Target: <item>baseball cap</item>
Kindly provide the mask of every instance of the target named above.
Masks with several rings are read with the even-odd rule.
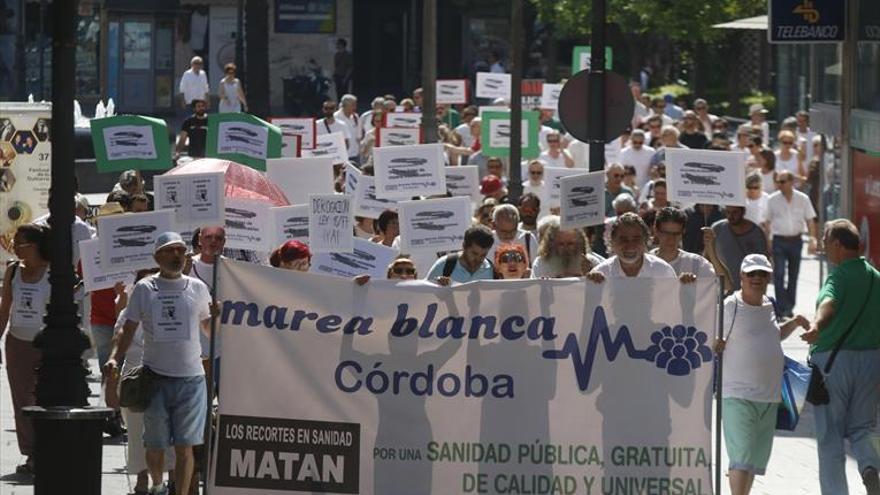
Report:
[[[764,113],[764,114],[768,113],[768,112],[761,103],[754,103],[756,104],[752,104],[749,108],[749,115],[751,115],[755,113]]]
[[[490,174],[483,178],[481,181],[480,193],[484,195],[491,194],[497,191],[503,187],[503,185],[499,177]]]
[[[174,245],[180,245],[185,247],[186,245],[181,236],[181,235],[176,232],[169,231],[161,234],[156,238],[154,245],[154,253],[166,247]]]
[[[773,271],[770,263],[766,256],[761,254],[748,254],[743,260],[741,267],[741,272],[746,273],[757,271],[763,271],[769,273]]]

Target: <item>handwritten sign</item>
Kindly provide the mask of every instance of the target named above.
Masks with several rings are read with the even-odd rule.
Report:
[[[464,79],[446,80],[437,79],[436,84],[436,104],[468,104],[468,81]]]
[[[211,224],[222,224],[224,220],[224,176],[222,172],[210,173],[171,175],[154,176],[155,200],[156,210],[167,209],[175,210],[175,224],[179,230],[193,228]]]
[[[172,210],[159,210],[154,212],[132,213],[107,216],[98,218],[98,230],[101,243],[99,247],[101,255],[101,267],[105,273],[114,273],[122,271],[135,271],[139,269],[155,267],[155,262],[153,258],[154,243],[157,236],[161,234],[172,230],[174,214]]]
[[[268,227],[269,223],[269,210],[272,205],[262,201],[234,198],[227,198],[225,209],[226,247],[230,248],[257,251],[269,251],[271,247],[271,238]]]
[[[605,217],[605,195],[604,191],[605,175],[602,171],[563,177],[559,179],[561,198],[560,224],[562,228],[569,229],[603,224]]]
[[[310,149],[303,150],[303,157],[322,158],[329,158],[333,164],[341,164],[348,161],[348,153],[344,134],[339,132],[328,134],[323,134],[316,137],[316,144],[314,149]]]
[[[374,279],[386,279],[387,268],[399,254],[398,250],[378,243],[373,243],[363,239],[355,238],[352,253],[318,253],[313,257],[310,270],[312,272],[350,278],[360,275],[368,275]]]
[[[345,195],[309,195],[309,246],[312,253],[329,252],[352,252],[354,247],[353,222],[351,196]]]
[[[267,178],[279,187],[291,204],[306,204],[309,194],[333,194],[333,164],[330,158],[323,157],[321,158],[287,158],[267,160]]]
[[[273,207],[269,209],[270,221],[269,223],[275,236],[272,246],[279,246],[289,240],[296,240],[301,242],[308,243],[309,233],[309,208],[308,204],[301,204],[291,206]]]
[[[476,72],[476,96],[479,98],[499,98],[510,99],[511,91],[511,75],[504,73]]]
[[[746,204],[745,171],[744,154],[733,151],[719,151],[666,148],[666,178],[670,200],[685,203],[694,203],[741,206]]]
[[[401,251],[408,253],[419,251],[440,251],[460,249],[463,241],[465,232],[472,222],[470,199],[465,197],[446,198],[414,201],[403,201],[399,203]]]
[[[376,180],[376,197],[386,199],[408,199],[418,195],[427,196],[446,193],[445,175],[442,170],[444,163],[442,146],[438,144],[427,144],[411,146],[397,146],[378,148],[373,149],[373,158]]]

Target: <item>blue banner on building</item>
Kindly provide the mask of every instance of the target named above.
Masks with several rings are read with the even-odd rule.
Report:
[[[805,43],[840,42],[844,41],[846,34],[846,1],[842,0],[770,0],[770,5],[768,38],[770,43]]]

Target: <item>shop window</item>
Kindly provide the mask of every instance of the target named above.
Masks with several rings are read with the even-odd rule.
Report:
[[[860,42],[857,46],[856,77],[856,107],[871,111],[880,112],[880,43],[876,42]]]

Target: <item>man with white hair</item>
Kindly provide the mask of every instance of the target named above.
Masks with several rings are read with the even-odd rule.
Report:
[[[587,274],[587,278],[596,283],[601,283],[610,278],[677,278],[674,269],[662,259],[647,252],[648,243],[650,239],[650,232],[648,227],[638,215],[630,212],[617,217],[611,228],[611,245],[614,255],[604,261],[594,268]],[[681,276],[682,282],[692,282],[697,278],[691,274],[686,273]]]
[[[628,145],[622,149],[619,155],[619,162],[624,166],[629,165],[635,168],[636,172],[636,186],[640,189],[647,183],[649,179],[650,162],[655,150],[646,144],[646,136],[644,131],[640,129],[636,129],[632,131]]]
[[[383,97],[375,97],[371,103],[371,109],[363,113],[359,117],[358,136],[362,138],[373,129],[372,118],[373,113],[384,111],[384,105],[385,101]]]
[[[561,229],[558,216],[552,216],[542,221],[540,229],[541,233],[541,240],[538,249],[538,255],[532,265],[531,278],[554,278],[577,277],[583,276],[602,262],[602,258],[588,251],[588,240],[583,229]]]
[[[334,114],[334,118],[338,121],[345,123],[347,126],[347,144],[349,160],[358,166],[359,160],[360,141],[362,136],[358,133],[359,126],[359,117],[357,114],[357,97],[351,94],[344,94],[340,100],[340,108]]]
[[[191,60],[190,68],[184,72],[180,80],[179,87],[179,91],[182,95],[181,105],[183,109],[192,108],[193,101],[204,101],[207,107],[210,108],[210,102],[209,93],[210,89],[206,73],[203,69],[203,62],[202,58],[198,56],[194,56]]]
[[[670,125],[662,127],[661,134],[661,146],[657,148],[650,162],[651,166],[655,166],[662,162],[665,163],[666,157],[666,148],[677,148],[688,149],[688,147],[679,141],[680,133],[677,127]]]
[[[494,228],[493,233],[495,240],[487,255],[487,259],[494,260],[495,251],[499,245],[506,244],[518,244],[523,246],[529,258],[528,263],[530,264],[537,257],[538,245],[536,237],[530,232],[519,228],[520,216],[518,208],[510,204],[502,204],[493,209],[492,220]]]

